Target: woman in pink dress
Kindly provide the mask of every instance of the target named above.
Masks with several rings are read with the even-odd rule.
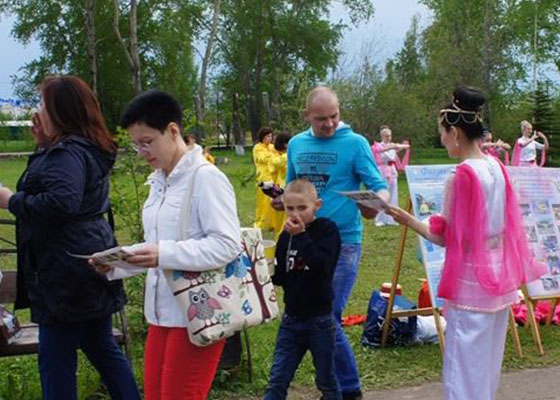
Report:
[[[388,212],[397,222],[407,225],[429,240],[446,248],[445,261],[437,295],[445,300],[444,313],[447,323],[443,370],[444,397],[448,400],[488,400],[495,399],[499,381],[508,321],[509,306],[517,301],[517,290],[520,285],[537,279],[546,272],[546,267],[535,260],[529,249],[516,196],[506,170],[499,160],[484,154],[478,144],[483,135],[481,110],[486,98],[477,90],[461,86],[454,93],[453,102],[439,112],[439,124],[441,141],[451,158],[459,159],[460,163],[447,182],[444,190],[442,215],[432,216],[428,225],[400,208],[392,207]]]
[[[410,146],[407,141],[401,144],[392,142],[392,132],[389,126],[384,125],[380,127],[379,133],[381,138],[381,142],[375,142],[371,147],[376,162],[381,174],[387,183],[388,190],[390,194],[390,203],[394,205],[398,205],[398,171],[403,169],[408,162]],[[383,212],[379,212],[375,220],[376,226],[393,225],[398,225],[390,216]],[[402,150],[406,150],[402,162],[398,155]]]

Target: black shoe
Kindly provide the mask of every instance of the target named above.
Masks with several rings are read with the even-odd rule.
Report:
[[[342,399],[345,400],[362,400],[363,398],[362,392],[360,389],[344,392],[342,392]]]

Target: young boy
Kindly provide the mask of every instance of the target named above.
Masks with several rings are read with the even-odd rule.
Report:
[[[294,180],[287,186],[283,200],[288,219],[277,243],[276,252],[277,267],[272,279],[274,284],[282,286],[284,290],[285,313],[279,328],[270,379],[265,395],[265,400],[286,399],[288,388],[298,366],[307,350],[311,351],[316,373],[316,385],[323,395],[322,399],[341,399],[341,394],[334,367],[335,334],[336,328],[332,307],[333,297],[332,280],[340,249],[340,239],[338,229],[333,222],[325,218],[315,218],[315,214],[322,204],[312,183],[305,180]]]

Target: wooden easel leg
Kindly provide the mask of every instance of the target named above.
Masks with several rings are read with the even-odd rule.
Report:
[[[518,327],[514,316],[513,310],[510,306],[509,315],[509,319],[512,337],[514,344],[515,350],[518,357],[518,358],[522,358],[523,354],[520,340],[519,335]]]
[[[404,250],[408,225],[402,225],[401,228],[400,242],[395,263],[394,271],[392,279],[392,283],[385,316],[385,320],[382,328],[381,347],[385,347],[388,337],[389,330],[392,317],[392,313],[397,287]],[[412,203],[409,198],[407,207],[407,211],[411,211],[412,207]]]
[[[441,353],[443,358],[443,356],[445,348],[445,336],[442,327],[440,311],[437,308],[433,307],[433,314],[436,326],[438,337],[439,344]]]
[[[551,301],[551,308],[546,321],[546,326],[549,327],[551,326],[554,315],[555,309],[558,303],[558,299],[556,298],[552,300]]]
[[[526,286],[523,286],[522,289],[524,296],[525,303],[527,307],[528,315],[528,322],[530,325],[531,330],[534,342],[540,355],[544,355],[544,351],[542,345],[538,324],[535,317],[534,310],[534,305],[531,299],[528,294]]]

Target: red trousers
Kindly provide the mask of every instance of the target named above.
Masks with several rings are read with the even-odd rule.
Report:
[[[225,344],[224,340],[205,347],[198,347],[190,342],[186,328],[173,328],[150,325],[145,346],[145,365],[144,384],[145,400],[203,400],[207,398]]]

